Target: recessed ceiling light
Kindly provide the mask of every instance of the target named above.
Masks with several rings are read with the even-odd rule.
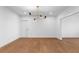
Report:
[[[49,15],[53,15],[53,12],[49,12]]]
[[[30,11],[35,10],[36,10],[36,6],[27,6],[26,8]]]
[[[23,13],[26,15],[26,12]]]

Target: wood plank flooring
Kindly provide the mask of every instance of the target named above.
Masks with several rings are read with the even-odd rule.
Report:
[[[62,41],[54,38],[21,38],[17,40],[1,48],[0,47],[0,52],[3,53],[65,53],[63,52],[68,53],[69,53],[72,52],[70,53],[77,52],[79,53],[79,39],[74,39],[76,38],[72,39],[63,39]]]

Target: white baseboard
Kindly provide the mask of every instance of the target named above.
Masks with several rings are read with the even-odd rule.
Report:
[[[71,36],[67,37],[69,36],[65,36],[61,38],[79,38],[78,36]]]
[[[3,47],[8,44],[18,39],[19,37],[18,36],[16,37],[11,39],[10,37],[10,40],[8,40],[0,44],[0,48]]]
[[[19,38],[58,38],[54,36],[30,36],[24,37],[26,36],[22,36]]]

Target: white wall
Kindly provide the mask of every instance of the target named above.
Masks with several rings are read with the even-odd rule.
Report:
[[[79,13],[77,14],[76,14],[72,16],[68,17],[64,19],[62,19],[62,36],[65,37],[79,37]]]
[[[13,41],[17,38],[18,38],[19,34],[19,17],[11,11],[5,7],[0,7],[0,47],[1,47]]]
[[[21,19],[24,20],[29,20],[27,21],[21,21],[22,23],[21,22],[22,26],[22,28],[21,32],[22,30],[21,34],[22,36],[27,37],[56,37],[57,33],[57,24],[56,20],[57,22],[56,18],[51,16],[52,17],[47,17],[47,19],[45,19],[38,21],[33,21],[33,18],[35,17],[26,17]]]

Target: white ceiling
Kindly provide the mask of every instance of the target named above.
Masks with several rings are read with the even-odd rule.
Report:
[[[18,14],[18,15],[20,15],[20,16],[25,16],[25,15],[28,16],[30,11],[32,13],[32,16],[36,16],[39,13],[39,14],[46,15],[46,16],[57,16],[62,13],[64,10],[68,9],[70,6],[40,6],[39,9],[36,8],[36,6],[8,6],[7,8],[9,8],[12,11]],[[37,11],[38,10],[38,11]]]

